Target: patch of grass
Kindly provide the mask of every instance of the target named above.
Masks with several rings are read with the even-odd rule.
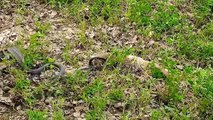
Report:
[[[181,76],[181,72],[175,67],[177,65],[176,61],[167,58],[166,60],[165,58],[164,64],[165,66],[169,71],[171,75],[166,78],[165,77],[167,88],[168,86],[168,97],[169,101],[176,102],[183,100],[183,96],[184,98],[182,91],[180,89]]]
[[[71,60],[70,51],[73,47],[73,46],[68,39],[65,39],[66,45],[63,50],[62,57],[65,61],[71,64],[71,62],[72,64],[74,60],[72,58]]]
[[[67,80],[70,85],[74,87],[76,86],[74,85],[84,86],[85,85],[87,81],[87,77],[88,73],[83,72],[79,70],[75,71],[74,73],[67,75]]]
[[[61,108],[64,104],[64,98],[59,97],[57,100],[53,100],[52,103],[52,104],[54,111],[52,117],[53,120],[65,120],[64,113],[62,109]]]
[[[36,34],[31,35],[29,40],[30,44],[29,49],[24,52],[25,58],[25,66],[27,67],[31,67],[36,60],[37,62],[40,58],[41,61],[41,59],[45,59],[47,57],[44,57],[44,55],[45,51],[41,49],[41,46],[44,45],[44,42],[41,41],[41,38],[44,38],[45,35],[39,32],[34,33]]]
[[[87,38],[85,33],[87,28],[86,29],[87,25],[86,21],[82,21],[80,22],[80,26],[81,32],[79,34],[79,41],[81,46],[86,47],[86,43],[88,43]],[[78,42],[77,44],[79,44]]]
[[[204,0],[206,1],[199,0],[195,0],[193,5],[193,9],[196,15],[195,16],[196,23],[194,24],[198,27],[200,27],[207,22],[211,21],[212,17],[213,17],[212,14],[213,1],[211,0]]]
[[[30,2],[27,0],[17,0],[14,2],[18,5],[17,12],[19,14],[24,15],[28,13],[27,4]]]
[[[93,1],[92,3],[92,1],[88,3],[92,6],[90,7],[91,13],[91,18],[95,19],[99,16],[100,16],[105,20],[113,19],[115,20],[122,11],[121,10],[122,5],[121,7],[120,5],[122,1],[120,0],[113,0],[115,1],[107,0],[97,0]]]
[[[179,42],[178,49],[180,54],[185,55],[188,59],[193,60],[200,61],[205,64],[200,66],[206,66],[207,64],[211,64],[212,59],[213,55],[213,50],[212,52],[213,47],[213,43],[211,42],[211,38],[207,37],[208,36],[204,36],[197,34],[199,35],[191,35],[189,34],[186,36],[179,37],[178,42]]]
[[[137,26],[138,24],[139,29],[144,29],[143,27],[149,31],[153,30],[153,31],[157,32],[154,34],[162,33],[169,30],[179,24],[180,20],[180,18],[175,7],[176,6],[169,5],[168,6],[166,2],[158,2],[155,0],[145,0],[139,1],[135,0],[131,0],[127,2],[129,2],[128,17],[131,21],[136,22]],[[155,4],[155,6],[154,7],[151,5]]]
[[[29,82],[31,81],[27,79],[26,74],[27,73],[25,73],[21,70],[17,69],[14,69],[10,70],[10,73],[15,76],[16,79],[15,84],[15,89],[19,91],[22,91],[28,88],[29,88],[31,82]]]
[[[124,94],[122,90],[118,89],[113,89],[115,90],[111,90],[108,94],[108,98],[113,101],[122,101],[124,98]]]
[[[200,114],[199,115],[204,118],[208,118],[212,116],[212,114],[207,111],[212,110],[212,106],[211,102],[212,104],[213,92],[213,81],[212,83],[213,76],[211,75],[212,73],[212,69],[208,69],[210,70],[197,70],[194,75],[195,75],[194,79],[189,81],[192,85],[194,92],[197,97],[199,96],[199,100],[198,101],[199,105],[198,110],[200,110]]]
[[[151,120],[164,119],[179,119],[190,120],[190,116],[188,115],[186,111],[178,111],[176,108],[172,107],[167,107],[166,105],[166,107],[154,110],[152,110],[151,115]]]
[[[150,90],[146,89],[142,89],[141,92],[138,97],[138,102],[139,106],[143,107],[147,106],[150,102],[151,98],[151,95]]]
[[[169,99],[168,97],[169,101],[175,102],[178,102],[182,100],[183,100],[183,95],[179,89],[180,81],[178,81],[178,78],[172,77],[171,77],[166,80],[166,84],[168,87],[169,95]]]
[[[47,0],[48,3],[53,7],[57,7],[62,8],[62,6],[67,5],[67,4],[69,0]]]
[[[110,23],[114,23],[119,22],[118,18],[120,17],[119,14],[122,13],[122,9],[123,7],[121,6],[122,2],[122,0],[113,0],[115,1],[107,0],[95,0],[91,1],[77,0],[70,1],[66,0],[48,0],[47,4],[48,3],[52,5],[52,7],[57,7],[61,8],[63,6],[68,6],[70,10],[68,10],[72,16],[76,16],[73,18],[78,21],[76,22],[81,22],[82,20],[86,20],[90,23],[94,25],[100,24],[102,20],[109,21]],[[86,10],[89,9],[89,11]],[[115,21],[116,20],[118,21]]]
[[[30,85],[30,80],[17,79],[16,82],[15,88],[19,90],[22,90],[28,88]]]
[[[45,116],[46,113],[42,111],[38,110],[28,110],[27,113],[28,119],[31,120],[43,120],[47,119]]]
[[[93,81],[94,82],[89,85],[85,87],[84,92],[82,97],[87,101],[87,98],[91,98],[94,94],[97,94],[103,91],[104,87],[104,85],[102,81],[103,80],[97,79]]]
[[[55,111],[53,114],[53,120],[65,120],[63,111],[61,110],[57,110],[59,111]]]
[[[107,100],[102,97],[93,97],[89,103],[92,105],[92,109],[91,110],[87,112],[86,117],[86,119],[90,120],[99,119],[104,119],[104,117],[103,113],[106,107],[106,103],[108,103],[105,101]]]
[[[160,110],[153,110],[151,113],[151,120],[155,120],[162,119],[163,118],[162,114]]]
[[[169,30],[179,24],[180,20],[180,18],[178,14],[177,9],[173,6],[167,6],[162,4],[158,6],[160,7],[158,8],[156,13],[154,13],[153,17],[154,17],[151,24],[154,28],[154,32],[155,30],[157,34],[159,32],[161,33]]]
[[[45,35],[48,31],[49,29],[50,31],[50,25],[52,24],[48,23],[42,23],[38,21],[35,22],[36,31],[41,33],[40,36],[41,37]],[[42,36],[42,34],[43,34],[43,35]]]
[[[130,20],[135,22],[139,25],[146,26],[150,25],[150,21],[151,17],[150,19],[151,15],[150,16],[152,9],[150,1],[143,0],[141,1],[134,0],[130,0],[128,4],[129,4],[128,7],[129,5],[128,12],[128,16]]]
[[[47,31],[50,29],[50,24],[48,23],[45,24],[45,23],[36,22],[35,25],[36,23],[36,33],[31,35],[30,34],[29,41],[28,40],[29,44],[29,45],[27,50],[25,50],[21,49],[21,50],[23,53],[25,58],[24,65],[25,69],[28,69],[32,67],[32,66],[35,62],[36,61],[41,60],[45,62],[46,61],[48,61],[48,57],[44,54],[46,53],[45,49],[41,49],[43,48],[43,46],[47,45],[47,41],[46,43],[43,39],[45,39]],[[25,44],[24,39],[22,39],[17,42],[18,46],[20,46],[20,48],[24,48],[22,47],[25,46]]]
[[[126,48],[121,50],[117,49],[113,49],[109,57],[106,62],[106,66],[110,66],[111,67],[117,64],[117,63],[122,64],[127,56],[131,54],[133,51],[134,50],[130,48]]]
[[[166,77],[161,71],[159,68],[156,68],[154,63],[152,63],[150,67],[151,69],[151,73],[153,78],[166,78]]]

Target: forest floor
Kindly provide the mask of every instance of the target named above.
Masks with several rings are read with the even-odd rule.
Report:
[[[71,2],[64,0],[57,1],[53,0],[41,1],[43,0],[0,0],[0,51],[5,51],[8,47],[17,46],[21,51],[24,56],[24,65],[20,66],[15,59],[5,59],[1,53],[0,56],[0,120],[22,120],[26,119],[35,120],[78,120],[89,119],[93,120],[100,119],[114,120],[139,119],[147,120],[168,119],[207,119],[211,120],[213,116],[213,51],[213,21],[212,23],[213,2],[209,0],[205,2],[193,0],[174,1],[140,0],[142,1],[130,0],[117,0],[113,1],[107,0],[101,0],[87,1],[75,0]],[[55,73],[54,66],[38,75],[29,75],[27,71],[46,63],[54,63],[52,62],[62,63],[66,68],[66,73],[64,77],[56,79],[52,77]],[[99,70],[89,70],[83,71],[78,69],[88,64],[88,62],[93,55],[99,55],[106,53],[110,54],[114,59],[106,61],[106,68]],[[124,59],[131,54],[144,59],[151,63],[147,69],[138,69],[136,65],[134,67],[126,65]],[[155,62],[167,70],[170,74],[165,76],[159,69],[153,66]]]

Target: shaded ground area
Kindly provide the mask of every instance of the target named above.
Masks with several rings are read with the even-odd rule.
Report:
[[[74,6],[66,6],[59,9],[54,9],[53,4],[48,5],[43,2],[33,0],[29,2],[19,1],[10,2],[12,1],[2,0],[0,7],[0,52],[11,46],[18,46],[25,57],[25,62],[23,66],[18,65],[16,61],[12,59],[8,60],[4,58],[0,59],[0,67],[6,66],[0,73],[0,119],[4,120],[11,119],[22,119],[41,120],[46,119],[61,120],[65,119],[69,120],[98,119],[110,119],[108,120],[127,119],[211,119],[213,105],[212,97],[213,87],[212,81],[213,77],[212,62],[213,53],[212,34],[212,20],[207,19],[213,16],[207,14],[207,18],[201,20],[197,19],[191,14],[195,14],[189,6],[187,1],[182,4],[171,1],[166,2],[164,7],[171,6],[178,9],[177,15],[167,9],[165,13],[158,13],[158,6],[162,3],[157,3],[149,8],[144,7],[149,3],[143,4],[127,4],[133,7],[127,12],[129,18],[126,18],[125,14],[117,15],[121,18],[113,18],[101,13],[103,20],[93,22],[93,6],[88,7],[91,3],[76,7],[83,10],[72,16],[73,12],[69,13],[67,9],[75,10]],[[100,71],[79,71],[77,69],[88,64],[88,61],[92,55],[103,53],[109,53],[114,59],[106,61],[107,67]],[[28,70],[40,66],[45,63],[52,63],[58,62],[66,66],[66,76],[59,79],[53,79],[52,77],[55,73],[54,67],[52,66],[40,75],[31,75],[27,73]],[[150,67],[142,70],[125,64],[123,60],[128,54],[133,54],[151,62]],[[152,8],[154,12],[146,16],[154,16],[147,21],[158,19],[151,23],[141,22],[140,19],[147,20],[138,14],[133,14],[138,12],[137,6],[140,12],[143,8],[148,10]],[[153,67],[153,63],[158,63],[169,71],[170,76],[164,76],[157,68]],[[128,6],[123,1],[122,10]],[[159,23],[161,17],[166,19]],[[192,39],[195,44],[190,44]],[[83,16],[84,19],[77,19]],[[166,16],[160,16],[165,14],[169,14]],[[170,15],[174,19],[169,19]],[[165,20],[169,20],[164,25]],[[146,24],[151,24],[152,28]],[[206,24],[201,21],[207,21]],[[144,14],[149,12],[144,11]]]

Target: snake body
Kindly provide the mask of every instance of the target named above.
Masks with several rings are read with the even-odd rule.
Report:
[[[107,58],[110,56],[107,54],[102,54],[104,55],[99,54],[98,56],[94,56],[89,59],[88,65],[80,68],[79,70],[102,70],[104,67],[105,62],[106,64]],[[65,68],[62,64],[58,63],[47,63],[38,68],[28,71],[26,72],[34,75],[39,74],[45,70],[48,66],[53,65],[59,69],[59,73],[54,76],[54,78],[57,77],[62,77],[66,73]],[[129,55],[125,58],[125,62],[129,63],[133,65],[141,67],[142,69],[147,68],[147,67],[150,62],[150,61],[143,60],[142,58],[136,56],[130,55]],[[7,50],[18,62],[21,66],[24,62],[24,58],[19,48],[15,47],[10,47],[12,48],[8,48]],[[166,76],[168,76],[168,70],[162,68],[157,64],[155,64],[155,67],[160,69],[162,73]],[[4,59],[4,50],[2,53],[0,50],[0,63],[2,59],[3,57]],[[0,70],[4,69],[6,67],[1,68],[3,65],[0,64]]]
[[[10,47],[6,49],[8,50],[7,51],[17,60],[20,65],[23,65],[24,63],[24,57],[21,52],[19,48],[17,47]],[[40,72],[43,72],[47,67],[51,65],[50,63],[47,63],[38,68],[27,71],[27,73],[35,75],[40,74],[42,73]],[[53,65],[58,68],[59,68],[59,73],[54,76],[55,77],[60,77],[64,75],[66,73],[65,68],[62,64],[58,63],[52,63],[52,65]],[[4,52],[0,51],[0,61],[3,57],[4,59]]]
[[[103,66],[107,59],[105,57],[97,56],[93,56],[95,57],[91,57],[89,60],[88,65],[80,68],[79,70],[102,70],[103,68]],[[97,60],[99,62],[97,65]]]
[[[42,73],[45,70],[51,65],[53,65],[59,69],[59,73],[58,73],[53,77],[60,77],[64,76],[65,72],[66,74],[65,68],[66,67],[59,63],[47,63],[35,69],[32,69],[26,72],[33,75],[38,75]],[[103,64],[106,62],[106,58],[102,57],[98,56],[100,57],[95,56],[97,57],[91,57],[89,60],[88,65],[80,68],[79,70],[101,70],[103,68]],[[13,57],[17,60],[20,65],[23,65],[24,63],[24,57],[21,52],[19,48],[17,47],[10,47],[8,48],[7,49],[7,50],[12,56]],[[0,58],[2,59],[4,55],[2,51]],[[97,61],[99,62],[97,66]],[[101,62],[101,66],[100,64]]]
[[[36,75],[34,74],[40,74],[44,69],[50,65],[49,63],[46,64],[41,66],[41,67],[34,69],[33,69],[29,71],[28,72],[28,73]]]
[[[47,67],[51,65],[52,64],[49,63],[47,63],[38,68],[28,71],[28,73],[36,75],[38,74],[42,74],[40,73],[43,72]],[[58,63],[53,63],[52,65],[53,65],[60,69],[59,73],[54,76],[55,77],[61,77],[66,73],[65,68],[62,64]]]

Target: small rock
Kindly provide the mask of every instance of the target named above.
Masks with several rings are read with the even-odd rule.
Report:
[[[136,43],[137,41],[138,36],[136,34],[133,38],[131,43]]]
[[[81,104],[85,102],[83,100],[79,100],[78,103]]]
[[[77,118],[77,120],[87,120],[84,118]]]
[[[177,68],[181,70],[183,70],[184,66],[182,65],[176,65]]]
[[[4,37],[1,37],[0,35],[0,42],[3,41]]]
[[[64,114],[67,115],[71,114],[70,113],[70,110],[64,110]]]
[[[53,97],[48,97],[45,101],[46,104],[50,104],[53,99]]]
[[[83,119],[85,117],[85,113],[82,113],[81,116]]]
[[[15,110],[20,111],[22,107],[20,105],[15,108],[17,109]]]
[[[73,113],[73,116],[76,117],[80,117],[80,112],[77,112]]]
[[[0,87],[3,88],[4,86],[3,82],[1,80],[3,79],[0,79]]]
[[[3,90],[1,88],[0,90],[0,96],[4,95],[3,94]]]
[[[117,114],[114,114],[115,117],[119,117],[121,115]]]
[[[83,105],[82,105],[78,106],[77,106],[73,109],[76,109],[74,110],[78,112],[86,109],[85,108]]]
[[[154,31],[150,31],[148,36],[151,37],[154,33]]]
[[[13,103],[9,97],[0,97],[0,102],[10,106],[14,106]]]
[[[8,67],[5,65],[0,64],[0,70],[2,70]]]
[[[39,17],[42,18],[46,18],[48,15],[46,12],[45,13],[41,13]]]
[[[120,109],[121,109],[125,106],[124,103],[118,102],[120,103],[115,104],[114,107]]]
[[[79,102],[76,101],[71,102],[75,105]]]
[[[57,12],[56,11],[52,11],[50,15],[52,19],[53,18],[57,15]]]
[[[148,44],[148,46],[152,46],[155,42],[154,40],[150,40]]]

